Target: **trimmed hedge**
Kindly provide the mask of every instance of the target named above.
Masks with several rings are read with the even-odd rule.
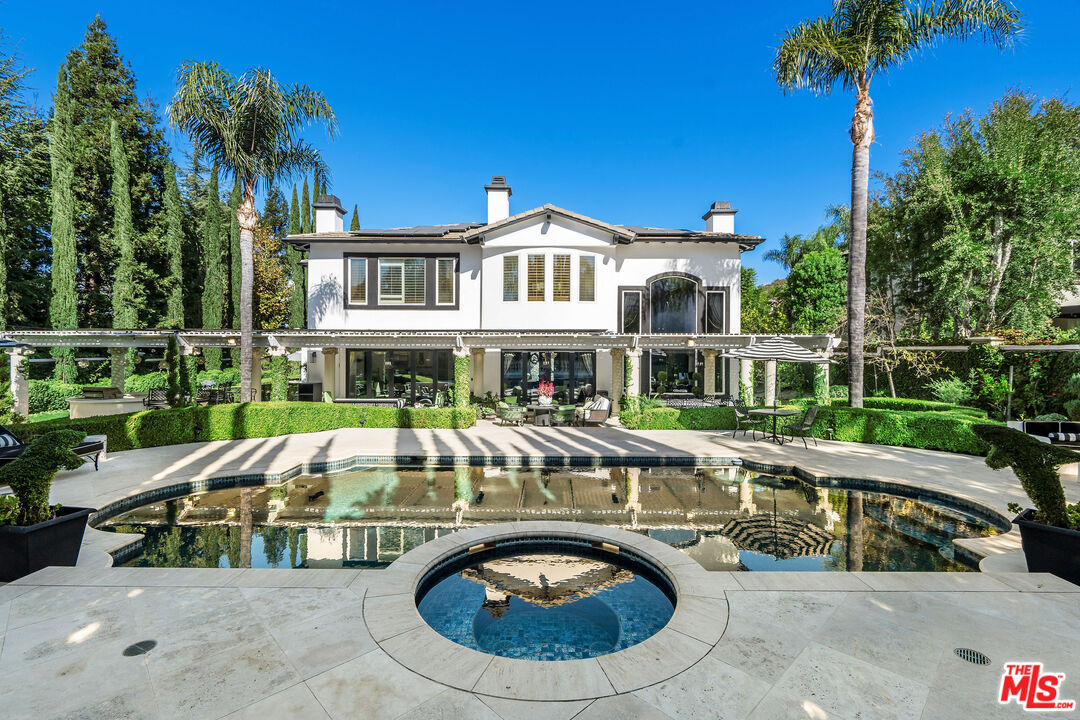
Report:
[[[935,401],[906,398],[876,397],[868,397],[863,400],[864,408],[921,412],[947,412],[961,414],[983,419],[987,417],[986,411],[975,407]]]
[[[28,397],[29,405],[29,414],[62,410],[67,412],[68,408],[67,398],[82,396],[82,385],[69,384],[54,380],[30,380]]]
[[[814,433],[819,438],[827,438],[830,425],[834,426],[834,439],[843,441],[917,448],[980,455],[984,455],[988,447],[972,431],[973,424],[986,423],[985,416],[981,418],[952,413],[923,411],[919,412],[865,408],[861,409],[838,405],[820,407]],[[660,430],[730,430],[735,428],[734,409],[729,407],[676,409],[663,407],[648,410],[621,418],[623,425],[631,429]],[[803,407],[787,406],[791,409],[803,410]]]
[[[270,437],[352,427],[409,428],[465,428],[476,424],[475,408],[403,408],[367,407],[327,403],[293,402],[261,402],[145,411],[129,414],[77,419],[62,419],[21,425],[13,429],[23,438],[59,429],[77,429],[89,435],[107,435],[109,449],[116,451],[179,444],[188,442]]]

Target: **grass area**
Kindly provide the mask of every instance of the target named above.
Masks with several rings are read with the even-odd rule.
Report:
[[[61,419],[67,419],[69,414],[68,410],[56,410],[34,413],[29,415],[26,422],[30,423],[43,422]]]

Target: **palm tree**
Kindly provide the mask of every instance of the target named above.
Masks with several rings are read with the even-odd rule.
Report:
[[[869,148],[874,139],[872,101],[869,94],[871,81],[878,72],[887,71],[941,39],[963,39],[976,34],[1000,48],[1008,47],[1021,31],[1020,13],[1006,0],[942,0],[914,3],[904,0],[834,0],[832,15],[802,22],[786,32],[772,65],[778,82],[786,90],[804,88],[827,94],[836,83],[856,93],[855,110],[849,133],[853,146],[849,247],[848,326],[850,405],[862,407],[865,303],[866,287],[865,276]]]
[[[299,172],[314,171],[321,177],[328,177],[328,170],[317,150],[296,136],[308,124],[320,120],[332,137],[336,130],[336,118],[329,104],[322,94],[300,84],[285,88],[265,69],[251,69],[238,77],[233,77],[216,63],[187,61],[179,68],[177,90],[167,110],[171,125],[187,133],[203,154],[215,161],[221,171],[238,179],[243,192],[236,216],[240,231],[241,277],[241,400],[252,399],[253,261],[253,240],[258,218],[255,206],[255,198],[261,182],[267,189]]]
[[[798,262],[804,252],[805,240],[799,235],[793,235],[785,234],[780,240],[780,247],[769,251],[763,255],[763,259],[773,261],[781,265],[785,270],[790,271]]]

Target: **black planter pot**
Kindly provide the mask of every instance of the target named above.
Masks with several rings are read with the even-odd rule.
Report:
[[[1080,531],[1056,527],[1033,521],[1036,511],[1032,509],[1026,509],[1013,520],[1020,528],[1023,548],[1029,572],[1048,572],[1080,586]]]
[[[0,526],[0,581],[9,582],[49,566],[74,566],[77,560],[88,517],[94,510],[89,508],[61,507],[57,516],[50,520],[30,526]]]

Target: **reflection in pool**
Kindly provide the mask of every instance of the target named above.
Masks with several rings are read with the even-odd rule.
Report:
[[[581,659],[618,651],[639,643],[662,629],[672,616],[674,591],[658,573],[609,553],[552,547],[539,552],[512,551],[510,556],[495,555],[484,558],[470,555],[425,582],[417,599],[418,612],[433,629],[454,642],[479,651],[507,657],[540,660]]]
[[[522,520],[568,520],[620,527],[654,537],[687,553],[708,570],[941,570],[968,570],[951,539],[997,533],[988,522],[962,511],[926,500],[861,491],[814,487],[793,478],[757,474],[738,467],[633,467],[540,469],[493,467],[372,467],[332,475],[299,477],[282,485],[210,491],[139,507],[109,520],[100,529],[146,534],[143,543],[117,562],[153,566],[309,568],[382,567],[427,540],[473,525]]]

